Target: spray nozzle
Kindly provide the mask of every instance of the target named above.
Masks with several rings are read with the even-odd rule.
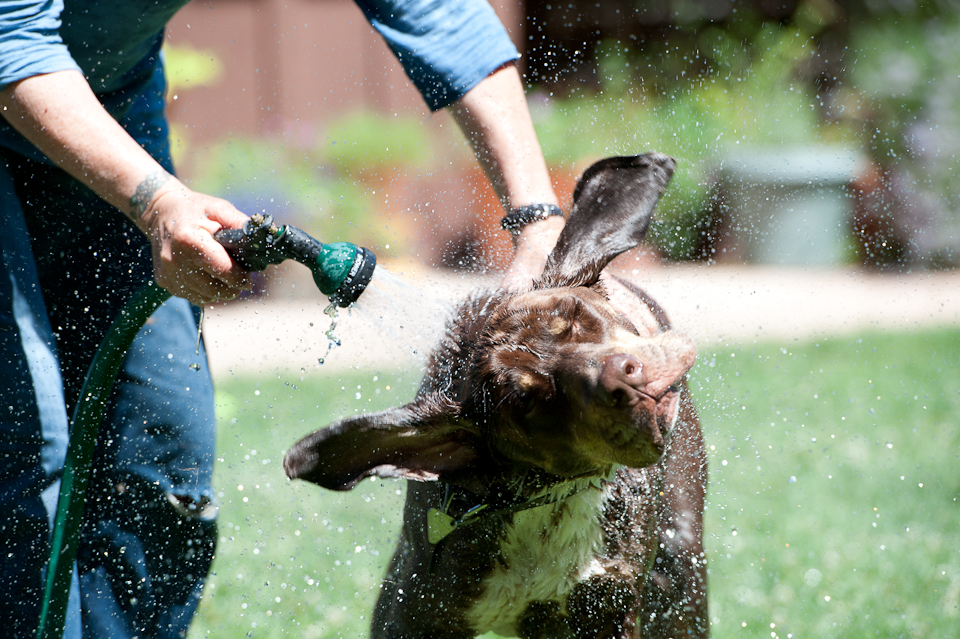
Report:
[[[347,242],[321,243],[297,228],[288,225],[277,226],[270,215],[254,214],[244,225],[242,229],[227,229],[219,231],[214,236],[240,266],[248,271],[261,271],[271,264],[278,264],[288,259],[292,259],[305,265],[310,269],[318,289],[340,307],[347,307],[357,299],[369,283],[376,265],[376,257],[370,250]]]

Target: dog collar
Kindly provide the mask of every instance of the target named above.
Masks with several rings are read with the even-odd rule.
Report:
[[[575,483],[569,492],[552,491],[529,499],[521,499],[510,502],[498,507],[494,504],[481,502],[467,509],[462,515],[455,517],[449,514],[454,495],[454,486],[446,484],[443,509],[430,508],[427,513],[427,522],[428,540],[431,545],[437,545],[457,528],[472,524],[484,517],[503,516],[563,501],[589,488],[602,489],[609,477],[595,477]]]

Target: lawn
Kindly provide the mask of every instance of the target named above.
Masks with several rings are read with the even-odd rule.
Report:
[[[960,639],[960,337],[960,331],[899,334],[876,333],[703,350],[691,375],[691,387],[700,408],[710,456],[710,479],[705,538],[709,561],[710,615],[713,637],[815,638],[832,637],[923,637]],[[367,481],[350,493],[336,494],[285,480],[280,464],[284,450],[298,437],[343,415],[382,408],[411,399],[418,372],[362,370],[311,377],[234,378],[218,385],[219,457],[215,478],[221,499],[219,555],[190,637],[362,637],[398,529],[402,483]]]

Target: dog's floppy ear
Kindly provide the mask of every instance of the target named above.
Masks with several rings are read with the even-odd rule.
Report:
[[[365,477],[402,478],[420,481],[434,481],[468,467],[476,456],[472,433],[465,427],[469,425],[459,417],[459,406],[440,397],[426,397],[402,407],[343,420],[309,435],[297,442],[287,453],[284,460],[284,468],[288,478],[305,480],[333,490],[350,490]]]
[[[575,187],[573,209],[541,276],[536,284],[537,288],[564,286],[590,286],[597,282],[604,267],[618,255],[640,244],[648,229],[655,205],[661,196],[674,171],[675,161],[668,156],[656,153],[635,156],[607,158],[592,165],[584,173]]]

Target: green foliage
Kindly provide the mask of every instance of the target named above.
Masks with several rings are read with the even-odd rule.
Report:
[[[700,355],[689,384],[700,409],[710,460],[705,540],[708,555],[711,631],[714,638],[869,637],[960,637],[960,475],[956,472],[960,450],[956,415],[960,413],[960,335],[952,330],[901,334],[876,333],[710,350]],[[339,494],[285,479],[280,464],[284,450],[299,437],[342,416],[404,403],[415,394],[416,374],[392,375],[377,370],[261,380],[238,377],[218,383],[219,456],[214,478],[221,496],[220,539],[214,570],[190,637],[291,637],[322,638],[366,636],[370,612],[397,535],[401,509],[400,482],[364,482],[352,492]]]
[[[204,152],[197,164],[196,188],[227,199],[247,214],[262,212],[271,213],[278,221],[292,223],[325,242],[378,240],[381,232],[369,215],[373,205],[365,190],[354,179],[337,177],[335,173],[325,167],[323,158],[315,151],[296,146],[275,138],[235,138],[217,143]]]
[[[931,15],[928,10],[905,15],[883,16],[857,26],[852,35],[852,47],[857,53],[851,72],[851,81],[861,91],[870,107],[869,127],[864,136],[875,162],[882,166],[897,164],[914,171],[940,198],[940,208],[957,216],[956,205],[960,192],[956,177],[960,166],[960,50],[955,44],[960,36],[960,15],[956,11]]]
[[[668,40],[635,48],[610,41],[598,48],[597,62],[603,90],[593,95],[579,94],[533,104],[535,123],[548,163],[559,164],[612,154],[629,154],[657,149],[678,159],[678,169],[660,205],[649,239],[673,259],[691,258],[711,217],[718,159],[730,148],[812,144],[851,139],[851,134],[821,122],[818,102],[813,87],[797,78],[797,68],[812,54],[812,33],[799,27],[763,24],[752,27],[748,37],[740,38],[734,29],[708,28],[691,34],[680,44]]]
[[[931,19],[913,16],[899,16],[896,20],[880,19],[860,25],[853,31],[852,44],[857,53],[856,63],[851,70],[851,80],[870,100],[875,110],[872,115],[881,131],[888,134],[887,139],[877,140],[878,159],[906,152],[898,135],[890,136],[889,133],[899,133],[935,101],[941,102],[940,107],[946,107],[955,101],[957,71],[960,67],[960,51],[953,45],[960,32],[960,15],[946,15]]]
[[[381,116],[369,111],[361,111],[345,116],[329,125],[324,153],[333,165],[348,175],[354,176],[423,168],[427,166],[433,157],[433,152],[422,121],[413,117]]]
[[[642,42],[607,41],[595,48],[595,66],[600,89],[587,95],[581,85],[555,100],[538,121],[549,160],[562,165],[609,152],[633,153],[651,148],[673,154],[679,161],[678,173],[659,208],[649,239],[674,260],[695,257],[715,216],[713,197],[718,163],[732,148],[806,146],[824,143],[866,152],[883,170],[894,165],[947,228],[956,223],[960,148],[960,50],[955,45],[960,34],[960,12],[942,3],[924,0],[894,9],[802,1],[789,21],[764,23],[744,5],[721,26],[684,16],[690,11],[684,2],[670,4],[679,27]],[[845,70],[830,79],[817,77],[822,64],[813,55],[843,55]],[[828,43],[847,38],[850,44],[842,54]],[[850,26],[839,27],[842,10]],[[820,39],[828,44],[817,52]]]
[[[176,95],[183,90],[214,85],[219,81],[223,73],[223,63],[213,50],[201,49],[195,49],[187,45],[172,45],[165,42],[163,47],[164,63],[164,69],[167,82],[167,88],[170,95]]]

